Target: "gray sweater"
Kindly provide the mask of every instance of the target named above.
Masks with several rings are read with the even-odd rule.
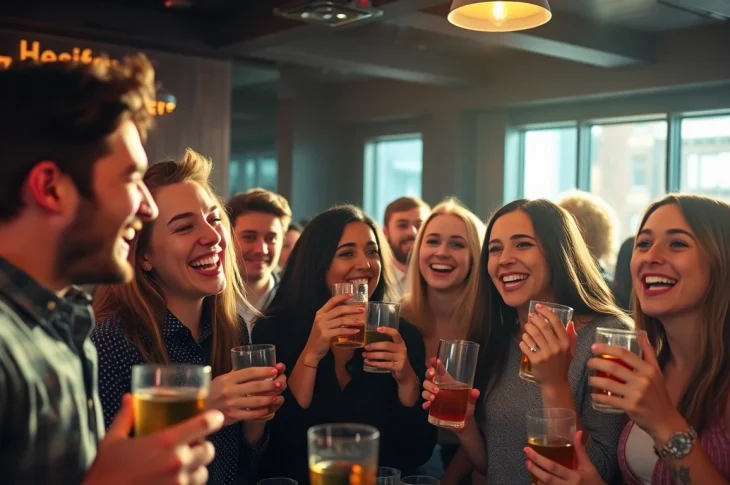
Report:
[[[488,458],[488,485],[530,485],[530,476],[525,466],[525,457],[522,450],[526,445],[525,415],[528,410],[543,407],[538,385],[521,379],[518,375],[522,353],[516,341],[510,348],[505,374],[487,398],[481,430],[486,439]],[[593,463],[606,483],[610,483],[618,469],[617,458],[618,438],[626,419],[623,414],[606,414],[593,410],[590,388],[587,381],[593,371],[586,367],[587,360],[593,356],[590,348],[595,339],[596,327],[620,328],[625,329],[629,328],[626,323],[615,317],[598,317],[578,331],[576,354],[569,370],[569,380],[579,417],[585,431],[591,438],[588,453]]]

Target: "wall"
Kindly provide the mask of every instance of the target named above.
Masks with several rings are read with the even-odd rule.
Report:
[[[231,62],[145,50],[155,66],[156,78],[162,87],[161,93],[173,95],[176,99],[175,111],[157,117],[156,129],[152,132],[147,144],[148,159],[152,162],[178,157],[188,146],[212,158],[216,167],[212,177],[215,186],[225,191],[227,179],[226,169],[230,153]],[[82,60],[106,54],[113,59],[119,59],[126,55],[138,52],[135,48],[39,34],[0,30],[0,66],[12,62],[16,62],[25,56],[36,56],[45,61],[55,60],[67,53],[70,58],[76,55]],[[21,48],[21,39],[26,41],[24,53]]]
[[[424,146],[423,194],[428,202],[435,203],[444,195],[458,195],[484,219],[510,197],[517,179],[515,127],[520,125],[673,112],[730,109],[730,59],[726,46],[730,44],[730,29],[715,26],[660,36],[657,43],[657,58],[653,64],[616,69],[606,69],[527,54],[515,54],[513,60],[493,67],[493,73],[487,86],[470,89],[456,89],[377,80],[365,81],[345,86],[339,93],[339,116],[355,132],[359,126],[368,126],[371,133],[390,133],[393,119],[418,118],[423,120]]]

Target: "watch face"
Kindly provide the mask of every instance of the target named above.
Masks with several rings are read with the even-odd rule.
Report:
[[[691,446],[691,440],[689,437],[682,435],[675,435],[668,444],[668,448],[672,454],[681,454],[689,450]]]

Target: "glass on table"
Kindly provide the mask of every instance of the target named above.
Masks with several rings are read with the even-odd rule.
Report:
[[[377,470],[376,481],[376,485],[401,485],[401,471],[395,468],[385,467],[379,467]]]
[[[479,344],[464,340],[440,340],[437,355],[437,365],[434,383],[438,386],[439,390],[430,406],[428,419],[430,423],[440,427],[460,429],[464,427],[470,392],[473,385],[479,349]]]
[[[133,366],[131,387],[133,402],[135,436],[140,437],[148,435],[178,424],[203,412],[206,408],[212,369],[208,366],[188,365],[160,365],[146,364]]]
[[[378,464],[379,442],[379,431],[374,427],[365,425],[344,423],[318,425],[310,428],[307,433],[308,449],[308,460],[311,485],[375,485]]]
[[[598,327],[596,331],[595,343],[606,344],[623,348],[637,355],[642,358],[642,350],[638,339],[641,334],[647,334],[643,331],[628,330],[607,328]],[[623,413],[623,410],[602,404],[596,403],[595,400],[592,404],[593,409],[602,412],[610,414],[618,414]],[[614,362],[626,368],[631,369],[623,360],[615,356],[607,354],[604,354],[597,357]],[[594,376],[611,379],[617,382],[624,382],[613,375],[605,372],[596,370]],[[611,396],[613,393],[603,389],[593,388],[591,392],[599,393]]]
[[[360,348],[364,346],[364,327],[367,320],[368,296],[368,288],[367,280],[356,282],[334,283],[332,290],[332,295],[334,296],[346,293],[354,295],[343,304],[358,306],[365,309],[365,313],[360,315],[363,325],[356,334],[335,337],[332,342],[334,346],[350,348]],[[353,317],[358,317],[354,314]]]
[[[572,410],[560,408],[541,408],[528,411],[526,415],[526,426],[528,446],[536,452],[545,457],[569,469],[577,469],[577,463],[573,442],[576,429],[576,414]],[[538,485],[538,479],[532,475],[532,485]]]
[[[231,349],[231,359],[233,366],[233,370],[248,369],[252,367],[272,367],[276,366],[276,347],[269,344],[259,344],[255,345],[243,345],[239,347],[235,347]],[[269,411],[266,415],[251,421],[267,421],[274,417],[274,413],[276,412],[275,405],[271,404],[269,407]],[[265,378],[268,381],[274,380],[275,376]]]
[[[384,327],[393,328],[397,330],[399,326],[399,314],[400,306],[398,303],[384,302],[369,302],[368,306],[366,323],[364,344],[366,345],[377,342],[386,341],[392,342],[392,337],[377,331],[378,327]],[[363,363],[363,369],[365,372],[376,373],[390,373],[390,369],[382,369]]]
[[[544,306],[554,313],[565,327],[571,321],[573,314],[573,308],[559,304],[537,301],[530,301],[528,313],[530,314],[537,313],[536,306],[539,304]],[[520,377],[526,381],[535,382],[535,379],[532,373],[531,364],[527,356],[523,353],[521,357],[521,364],[519,374]]]

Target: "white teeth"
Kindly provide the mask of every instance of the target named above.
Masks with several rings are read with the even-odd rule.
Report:
[[[527,277],[527,275],[521,274],[510,274],[512,275],[507,275],[502,277],[503,282],[507,283],[525,280]]]
[[[433,264],[429,267],[434,270],[439,271],[450,271],[454,269],[453,266],[441,264]]]
[[[220,259],[217,253],[213,255],[209,256],[195,260],[195,261],[189,264],[194,267],[202,267],[219,264],[218,263]]]
[[[131,241],[134,239],[136,232],[134,228],[133,227],[129,227],[124,230],[122,237],[127,241]]]
[[[677,283],[677,280],[667,278],[658,276],[647,276],[644,280],[646,284],[650,285],[655,284],[662,284],[673,285]]]
[[[354,279],[347,280],[351,283],[354,284],[367,284],[369,280],[366,278],[356,278]]]

